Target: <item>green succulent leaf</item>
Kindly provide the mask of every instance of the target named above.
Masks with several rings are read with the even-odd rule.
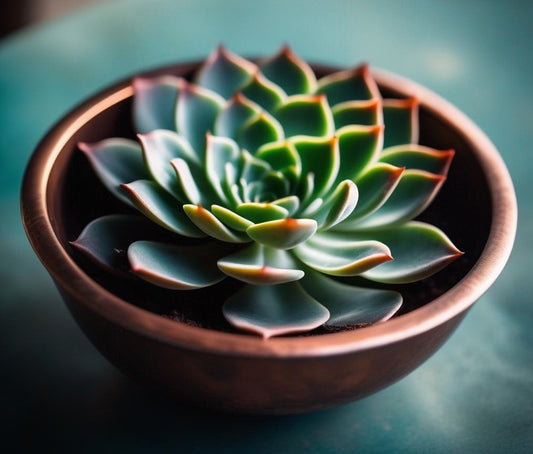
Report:
[[[262,73],[271,81],[283,89],[288,95],[312,93],[316,87],[316,78],[313,71],[309,65],[295,54],[288,46],[283,46],[278,53],[262,62],[260,66]]]
[[[238,177],[239,180],[243,180],[247,183],[252,183],[261,180],[271,169],[270,165],[266,162],[254,156],[247,151],[243,150],[240,156],[240,160],[238,166],[240,170]]]
[[[332,108],[332,112],[336,129],[351,125],[378,125],[383,124],[383,118],[381,100],[382,99],[376,98],[366,101],[348,101],[338,104]]]
[[[383,264],[362,274],[365,278],[379,282],[388,283],[408,283],[420,280],[432,275],[463,254],[454,245],[444,233],[436,227],[422,222],[412,221],[402,225],[386,227],[382,229],[365,232],[358,232],[355,236],[361,240],[370,239],[376,240],[388,245],[395,260]]]
[[[288,212],[285,208],[271,203],[244,203],[236,207],[236,213],[241,216],[255,223],[260,223],[287,218]]]
[[[329,190],[335,181],[338,173],[340,164],[339,141],[337,137],[326,138],[298,137],[291,139],[300,157],[302,165],[302,175],[312,175],[313,182],[305,180],[301,181],[301,185],[298,192],[301,196],[301,200],[305,201],[319,198]]]
[[[308,266],[325,274],[339,276],[356,276],[385,262],[392,260],[391,253],[388,247],[379,241],[367,240],[350,240],[344,235],[329,233],[318,233],[312,238],[294,249],[294,254]]]
[[[379,161],[398,166],[404,166],[409,169],[414,169],[423,170],[434,174],[447,175],[448,170],[455,153],[453,149],[441,151],[431,148],[415,144],[408,144],[388,148],[383,150],[379,157]]]
[[[244,233],[232,230],[227,227],[213,214],[211,212],[200,205],[187,204],[183,206],[185,213],[198,228],[209,236],[224,242],[235,243],[241,243],[250,241],[250,238]]]
[[[217,116],[214,125],[214,134],[217,136],[221,136],[235,139],[238,133],[243,126],[262,111],[261,107],[248,99],[240,93],[238,91],[223,107]]]
[[[351,125],[339,129],[336,134],[338,138],[339,142],[340,165],[336,180],[338,182],[348,179],[355,180],[372,163],[376,160],[380,153],[383,141],[383,126],[365,126]]]
[[[146,169],[145,169],[141,147],[137,143],[130,140],[118,138],[113,138],[90,144],[82,142],[78,144],[79,149],[86,155],[93,169],[106,188],[115,196],[129,205],[133,205],[131,201],[123,192],[121,188],[121,184],[141,179],[150,178]]]
[[[365,288],[344,284],[311,270],[306,270],[306,275],[299,283],[308,294],[327,308],[331,316],[325,324],[329,326],[343,327],[353,325],[367,325],[387,320],[395,314],[402,305],[402,295],[395,291]]]
[[[337,72],[321,78],[318,82],[316,93],[326,95],[330,106],[335,106],[340,103],[356,100],[369,100],[373,98],[380,98],[380,94],[377,85],[371,76],[367,64],[354,69]]]
[[[349,216],[342,222],[333,227],[336,230],[349,231],[357,227],[359,220],[364,217],[369,217],[384,204],[396,188],[405,169],[382,163],[378,163],[370,167],[361,175],[355,180],[359,191],[359,197],[357,205]]]
[[[307,240],[317,231],[317,221],[310,219],[298,219],[288,218],[285,219],[270,221],[250,226],[246,231],[250,238],[259,243],[272,247],[282,249],[290,249]]]
[[[199,71],[196,78],[196,84],[218,93],[225,98],[229,98],[241,86],[249,81],[257,70],[257,66],[251,62],[229,51],[220,45],[207,59],[205,63]]]
[[[263,180],[265,193],[268,194],[270,190],[271,197],[267,198],[270,200],[275,197],[283,197],[288,196],[290,191],[291,183],[285,176],[282,172],[276,171],[269,171]]]
[[[385,130],[384,145],[385,148],[398,145],[418,143],[418,128],[418,100],[415,98],[408,99],[402,99],[398,100],[392,99],[383,100],[383,113],[384,123],[386,126]]]
[[[173,76],[164,76],[152,79],[142,78],[135,78],[133,82],[134,95],[133,100],[133,120],[135,131],[144,134],[156,129],[163,129],[174,130],[175,126],[175,107],[177,98],[179,91],[180,79]]]
[[[360,219],[356,225],[357,229],[373,228],[385,225],[404,222],[412,219],[422,212],[431,202],[439,190],[445,180],[445,176],[432,174],[428,172],[410,169],[404,171],[397,186],[383,205],[369,216]]]
[[[217,205],[212,205],[211,210],[214,215],[229,228],[241,232],[245,232],[247,228],[254,224],[253,222],[239,215],[233,211],[225,207]]]
[[[265,110],[272,113],[276,107],[283,103],[287,96],[285,92],[277,85],[267,79],[258,71],[253,76],[251,80],[247,84],[240,88],[240,92],[245,96],[259,105]]]
[[[287,140],[277,142],[268,143],[260,147],[256,153],[256,157],[268,163],[275,170],[281,171],[291,166],[301,171],[301,162],[299,154],[292,143]]]
[[[183,203],[188,201],[177,180],[175,170],[171,164],[171,161],[178,158],[184,160],[190,169],[195,170],[198,175],[201,167],[199,158],[187,140],[174,132],[166,130],[155,130],[147,134],[138,136],[142,146],[142,151],[145,164],[153,179],[167,191]]]
[[[240,151],[238,146],[232,139],[208,135],[207,138],[205,167],[207,178],[221,201],[228,203],[227,193],[223,185],[223,181],[226,175],[226,163],[235,166],[240,156]],[[228,183],[233,183],[233,180]]]
[[[123,274],[128,267],[125,252],[131,243],[143,238],[155,237],[159,232],[155,225],[142,216],[132,215],[113,214],[100,217],[90,222],[83,230],[75,241],[69,243],[101,267],[110,272]]]
[[[218,268],[227,275],[247,283],[257,285],[269,285],[285,283],[301,279],[304,275],[304,272],[296,267],[296,263],[287,252],[279,249],[271,248],[256,243],[252,243],[251,245],[237,252],[222,258],[218,261]]]
[[[322,203],[315,213],[312,213],[312,217],[318,222],[318,230],[326,230],[346,219],[353,212],[358,200],[358,190],[356,184],[349,180],[339,183],[335,190],[324,203]]]
[[[136,208],[153,221],[165,228],[179,234],[189,237],[201,237],[205,236],[202,231],[195,227],[184,213],[180,205],[176,203],[175,199],[166,192],[155,183],[149,180],[137,180],[131,183],[122,185],[126,193]]]
[[[212,242],[194,246],[184,246],[172,245],[150,241],[137,241],[130,245],[127,252],[133,273],[142,279],[161,287],[178,290],[192,290],[213,285],[223,280],[225,276],[218,268],[216,264],[218,259],[229,251],[227,245]]]
[[[196,182],[198,181],[203,183],[204,190],[206,185],[202,178],[194,178],[190,168],[186,161],[180,158],[176,158],[169,162],[174,170],[177,184],[176,192],[178,193],[178,198],[182,203],[203,204],[208,205],[213,198],[207,198],[206,193],[200,190]]]
[[[176,128],[178,133],[186,138],[196,152],[203,157],[206,143],[206,132],[212,131],[215,120],[225,103],[224,99],[216,93],[204,88],[188,83],[184,80],[181,81],[176,107]]]
[[[265,111],[261,112],[251,119],[241,128],[237,134],[236,140],[241,148],[244,148],[254,155],[259,147],[266,143],[278,141],[284,139],[284,133],[282,128],[278,121]]]
[[[274,115],[279,121],[282,127],[286,137],[302,135],[321,137],[330,136],[335,133],[335,126],[332,114],[325,96],[320,95],[316,96],[306,95],[295,95],[290,97],[274,111]]]
[[[289,217],[296,213],[299,208],[300,204],[300,199],[296,196],[293,195],[285,197],[273,201],[272,204],[279,206],[287,210]]]
[[[138,277],[159,286],[175,289],[195,289],[214,284],[229,276],[248,284],[227,301],[222,311],[231,325],[267,337],[315,329],[327,321],[328,326],[362,326],[388,319],[401,307],[401,295],[391,290],[358,288],[327,276],[356,276],[388,284],[403,284],[426,278],[462,254],[439,228],[412,220],[426,208],[443,184],[454,154],[453,150],[440,151],[418,144],[418,101],[414,99],[383,99],[367,65],[327,75],[318,81],[311,67],[285,46],[276,54],[257,65],[219,46],[207,59],[191,82],[172,76],[133,79],[133,120],[141,145],[125,139],[109,139],[93,144],[79,144],[98,177],[116,197],[138,209],[145,217],[117,215],[103,217],[91,222],[71,245],[107,270]],[[189,240],[190,247],[175,245],[175,234],[195,238],[209,237],[215,241]]]
[[[227,300],[223,307],[223,313],[226,319],[236,328],[257,333],[265,339],[277,335],[308,331],[322,325],[329,317],[329,313],[327,309],[306,293],[298,283],[291,283],[269,286],[247,286]]]

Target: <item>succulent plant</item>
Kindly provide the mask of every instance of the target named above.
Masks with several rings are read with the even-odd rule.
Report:
[[[191,82],[174,76],[134,79],[133,121],[140,141],[112,137],[94,144],[79,143],[99,178],[113,194],[145,215],[117,214],[95,219],[72,244],[104,267],[115,268],[117,263],[116,250],[126,249],[132,274],[153,284],[171,289],[192,290],[216,284],[228,276],[246,283],[223,306],[224,317],[236,328],[257,333],[264,337],[311,330],[324,324],[332,326],[364,325],[388,319],[399,309],[403,299],[397,291],[355,286],[338,277],[358,276],[382,283],[409,283],[428,277],[462,254],[438,227],[412,220],[430,204],[444,181],[454,153],[418,145],[418,108],[416,99],[383,99],[366,65],[317,79],[311,67],[285,46],[273,56],[256,64],[219,47],[209,56]],[[154,241],[147,218],[177,235],[175,242]]]

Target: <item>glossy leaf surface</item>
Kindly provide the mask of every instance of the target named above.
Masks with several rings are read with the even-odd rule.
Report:
[[[308,331],[322,325],[329,317],[328,310],[305,292],[298,283],[287,283],[273,286],[247,286],[242,290],[228,299],[223,307],[224,316],[231,324],[240,329],[253,332],[267,338],[278,335]]]
[[[128,247],[128,256],[133,272],[142,279],[162,287],[179,290],[191,290],[206,287],[219,282],[225,278],[224,274],[220,272],[216,265],[216,261],[227,251],[227,247],[214,243],[209,243],[190,247],[173,245],[149,241],[137,241]]]

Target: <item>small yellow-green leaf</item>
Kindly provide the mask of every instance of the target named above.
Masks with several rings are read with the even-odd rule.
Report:
[[[255,243],[230,255],[222,258],[218,262],[218,266],[221,271],[234,278],[250,284],[259,285],[268,285],[279,284],[300,279],[304,276],[304,272],[296,267],[296,263],[287,252],[279,249],[271,248]]]
[[[287,218],[288,212],[285,208],[269,203],[244,203],[236,207],[236,213],[256,224],[276,220]]]
[[[270,221],[250,226],[246,231],[252,239],[262,244],[276,248],[283,249],[290,249],[307,240],[317,231],[317,221],[310,219],[296,219],[288,218],[280,220]]]
[[[289,196],[279,199],[275,200],[271,203],[279,206],[286,209],[288,212],[288,216],[292,216],[298,209],[300,205],[300,201],[298,197],[294,195]]]
[[[209,211],[200,205],[187,204],[183,206],[183,208],[186,214],[196,226],[206,234],[223,242],[236,243],[241,243],[250,241],[250,238],[244,233],[232,230],[227,227]]]
[[[245,232],[247,228],[254,224],[253,222],[239,215],[233,211],[225,207],[217,205],[212,205],[211,208],[212,213],[229,228],[241,232]]]

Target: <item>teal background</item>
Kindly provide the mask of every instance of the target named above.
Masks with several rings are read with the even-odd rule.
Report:
[[[103,2],[37,27],[26,29],[0,42],[0,443],[25,452],[69,451],[84,452],[295,452],[318,453],[379,452],[446,453],[533,452],[533,313],[530,251],[533,216],[531,165],[533,134],[533,27],[533,2],[515,1],[315,1],[116,0]],[[219,42],[244,55],[265,55],[273,52],[286,41],[306,60],[349,66],[363,61],[413,79],[442,95],[470,116],[492,138],[508,166],[516,186],[520,219],[515,251],[500,278],[480,300],[445,346],[414,373],[386,390],[349,405],[330,410],[287,417],[236,417],[205,413],[177,406],[143,389],[119,373],[91,345],[72,320],[46,272],[33,253],[25,237],[19,215],[19,190],[24,167],[35,146],[54,122],[83,99],[107,85],[138,70],[206,56]]]

